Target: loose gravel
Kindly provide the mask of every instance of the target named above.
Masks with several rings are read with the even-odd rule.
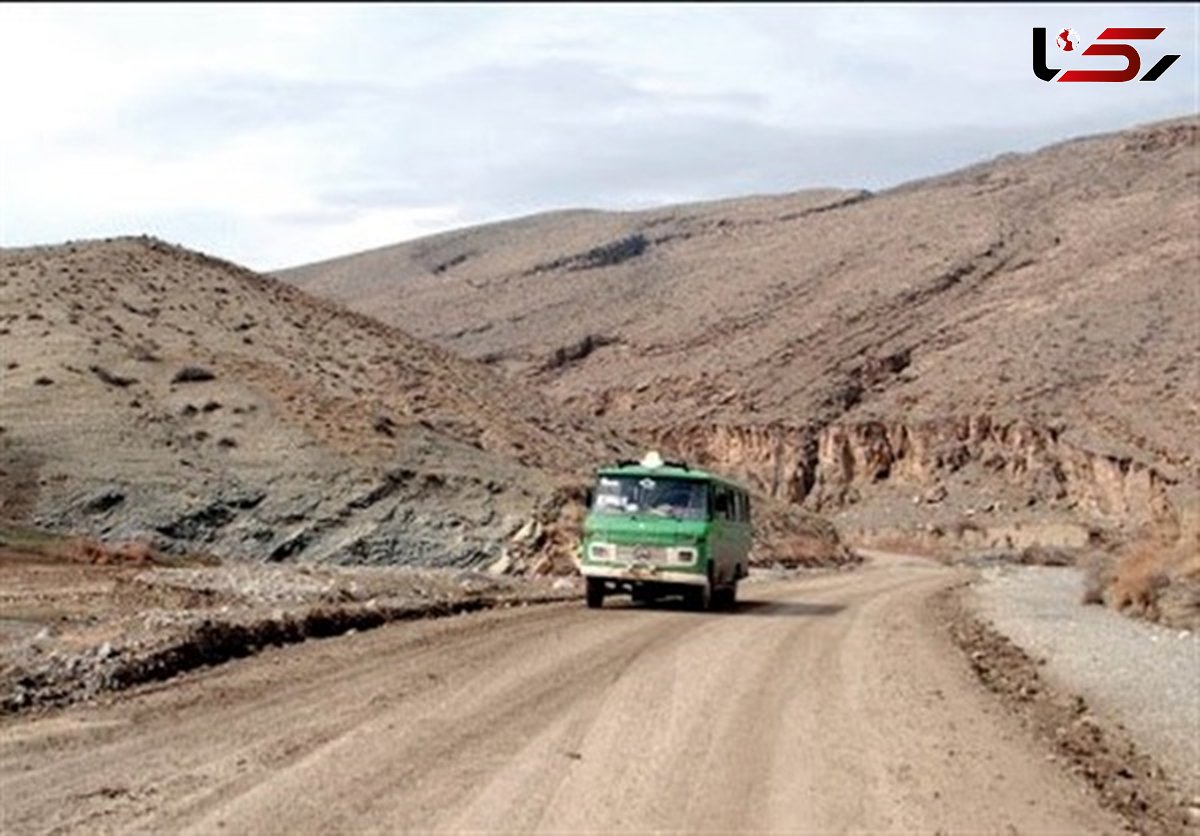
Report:
[[[1041,674],[1055,687],[1083,696],[1101,718],[1123,725],[1145,750],[1191,793],[1200,797],[1200,636],[1196,632],[1166,628],[1132,619],[1097,605],[1082,605],[1084,573],[1072,568],[999,566],[984,569],[967,598],[980,614],[1035,659],[1045,659]]]

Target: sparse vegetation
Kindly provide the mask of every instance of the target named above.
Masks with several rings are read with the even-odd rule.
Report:
[[[1173,538],[1146,534],[1112,555],[1095,555],[1085,564],[1086,579],[1083,602],[1087,604],[1104,604],[1126,613],[1171,626],[1200,629],[1200,538],[1194,530]]]

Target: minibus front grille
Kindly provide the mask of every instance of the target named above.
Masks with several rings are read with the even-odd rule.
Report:
[[[669,561],[668,550],[664,547],[637,545],[617,545],[616,550],[616,559],[624,562],[665,563]]]

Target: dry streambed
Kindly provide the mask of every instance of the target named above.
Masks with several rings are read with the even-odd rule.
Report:
[[[983,567],[974,583],[956,600],[949,600],[951,631],[983,683],[1000,695],[1035,735],[1047,743],[1050,759],[1059,761],[1095,788],[1103,804],[1120,812],[1145,833],[1177,833],[1200,827],[1200,691],[1200,636],[1189,630],[1172,629],[1129,618],[1103,607],[1083,605],[1086,574],[1077,568],[999,564]]]

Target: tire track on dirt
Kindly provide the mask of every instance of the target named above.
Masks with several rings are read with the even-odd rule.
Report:
[[[295,832],[605,831],[987,830],[1119,832],[1123,824],[1097,806],[1087,789],[1045,761],[1045,754],[977,682],[928,604],[962,575],[922,561],[881,560],[858,572],[746,586],[747,600],[734,613],[702,613],[618,604],[595,612],[576,604],[473,614],[439,622],[408,624],[281,649],[116,699],[111,704],[0,724],[0,791],[5,832],[128,830]]]

